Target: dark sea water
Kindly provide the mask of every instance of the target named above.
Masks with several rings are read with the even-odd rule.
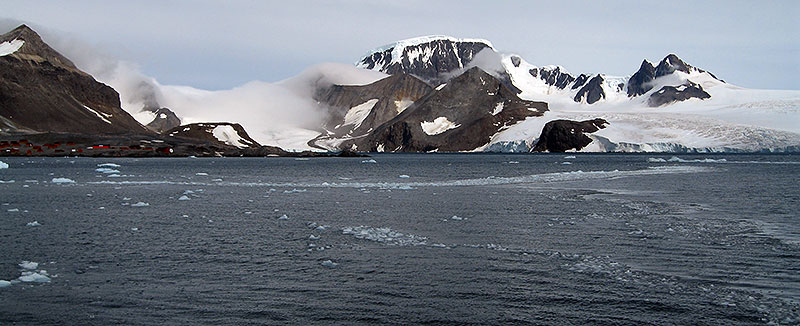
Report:
[[[0,171],[0,281],[0,317],[0,325],[316,325],[338,324],[667,325],[799,325],[800,317],[800,155],[681,155],[670,162],[671,155],[480,155],[388,155],[373,155],[374,163],[363,163],[368,158],[213,158],[189,159],[0,158],[11,166]],[[118,164],[109,171],[95,171],[102,162]],[[54,178],[69,178],[75,183],[54,183]]]

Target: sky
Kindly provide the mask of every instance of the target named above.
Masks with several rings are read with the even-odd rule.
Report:
[[[0,28],[23,22],[44,34],[65,36],[92,51],[132,63],[143,73],[167,85],[184,85],[211,90],[229,89],[254,81],[275,82],[297,75],[310,66],[325,62],[354,63],[371,49],[406,38],[437,34],[490,40],[498,51],[518,54],[534,65],[561,65],[574,74],[595,73],[623,76],[635,73],[644,58],[657,62],[670,53],[675,53],[688,63],[709,71],[730,83],[749,88],[800,90],[800,30],[796,18],[800,11],[800,1],[679,1],[501,1],[469,0],[449,1],[417,0],[387,1],[362,0],[318,1],[289,1],[205,0],[75,1],[2,0]]]

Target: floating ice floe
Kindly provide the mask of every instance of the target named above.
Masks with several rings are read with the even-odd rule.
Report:
[[[21,211],[17,208],[12,208],[14,209],[9,209],[6,211],[11,212],[17,212]]]
[[[189,196],[183,195],[177,199],[180,201],[187,201],[191,199],[188,197]]]
[[[97,164],[97,167],[102,168],[117,168],[121,167],[121,165],[112,163],[103,163],[101,164]]]
[[[29,261],[23,261],[17,265],[21,268],[29,270],[33,270],[37,268],[39,264],[37,262]]]
[[[46,283],[51,281],[51,279],[45,270],[40,270],[39,272],[25,271],[22,272],[22,276],[18,277],[19,281],[24,282]]]
[[[321,263],[322,266],[328,267],[330,268],[335,267],[339,264],[334,262],[330,260],[326,260]]]
[[[285,214],[281,216],[277,219],[280,220],[287,220],[290,218]]]
[[[667,161],[666,159],[660,158],[654,158],[650,157],[652,158],[648,158],[648,162],[653,163],[666,163]]]
[[[118,170],[110,168],[102,167],[103,168],[98,168],[94,170],[99,173],[110,174],[117,174],[122,173]]]
[[[453,220],[463,220],[463,218],[456,215],[454,215],[450,218]]]
[[[696,159],[690,160],[682,159],[676,156],[672,156],[668,161],[670,162],[689,163],[725,163],[728,161],[725,159],[713,159],[709,158],[705,159]]]
[[[570,156],[565,156],[564,159],[574,159],[577,157],[573,155],[568,155]]]
[[[366,160],[362,160],[361,163],[377,163],[377,161],[373,159],[370,159]]]
[[[0,161],[0,169],[8,169],[9,167],[10,166],[6,163],[2,161]]]
[[[390,228],[374,228],[362,225],[362,226],[343,228],[342,233],[348,235],[352,235],[357,238],[391,245],[406,246],[413,246],[426,245],[427,238],[415,235],[405,234],[391,230]]]
[[[0,280],[0,288],[2,288],[10,286],[12,283],[8,281],[4,280]]]
[[[129,205],[132,207],[146,207],[151,205],[148,203],[139,201],[139,202]]]
[[[131,228],[131,231],[137,231],[140,229],[138,227],[135,227]]]
[[[199,172],[194,174],[197,176],[208,176],[208,173],[203,172]]]
[[[41,224],[37,221],[32,221],[34,222],[30,222],[26,224],[26,226],[31,227],[41,226]]]
[[[51,183],[60,184],[68,184],[75,183],[75,181],[71,179],[67,178],[62,178],[58,177],[60,178],[53,178],[51,181]]]
[[[399,175],[399,178],[410,178],[410,176],[406,175]]]
[[[320,236],[316,236],[312,234],[312,235],[309,236],[309,240],[316,240],[320,239]]]
[[[286,190],[282,193],[289,194],[296,193],[300,193],[307,192],[307,190],[305,189],[293,189],[291,190]]]
[[[562,162],[562,165],[570,165],[573,163],[569,162]]]
[[[511,164],[519,164],[519,162],[517,161],[509,161],[506,163]]]

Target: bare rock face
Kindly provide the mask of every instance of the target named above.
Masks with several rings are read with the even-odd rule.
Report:
[[[711,97],[708,93],[703,90],[701,85],[689,81],[679,86],[664,86],[658,91],[652,94],[648,99],[648,105],[652,107],[657,107],[694,98],[703,100]]]
[[[434,151],[449,152],[473,150],[488,143],[493,134],[530,116],[541,116],[547,109],[547,103],[521,100],[498,79],[476,67],[451,80],[444,86],[420,99],[396,117],[378,127],[367,136],[351,140],[343,143],[343,148],[353,148],[359,151],[425,152]]]
[[[353,86],[334,85],[327,88],[318,90],[315,96],[315,100],[328,107],[328,118],[323,127],[324,131],[322,135],[310,141],[309,145],[320,148],[327,149],[335,148],[334,144],[342,140],[363,136],[367,134],[382,124],[397,116],[416,101],[431,92],[433,88],[422,80],[407,74],[396,74],[367,85]]]
[[[563,71],[561,67],[555,66],[557,67],[544,67],[532,69],[528,72],[533,76],[541,79],[547,84],[561,89],[565,88],[576,80],[577,78],[567,72]]]
[[[23,45],[14,52],[0,56],[0,116],[17,130],[8,129],[9,132],[19,132],[27,130],[38,132],[65,132],[95,134],[114,133],[118,134],[127,133],[152,134],[152,132],[140,124],[120,107],[119,94],[110,87],[97,81],[92,77],[76,68],[72,62],[44,43],[38,34],[23,24],[12,31],[0,36],[0,43],[9,42]]]
[[[650,83],[655,79],[656,71],[655,67],[648,61],[644,60],[641,65],[639,70],[631,76],[628,82],[628,88],[627,93],[629,97],[638,96],[646,93],[654,87]]]
[[[592,139],[585,134],[592,133],[604,128],[608,123],[605,119],[598,119],[582,121],[562,120],[556,120],[548,122],[544,127],[537,143],[532,150],[534,152],[562,152],[573,149],[578,150],[582,149],[592,142]]]
[[[592,78],[582,87],[575,96],[574,99],[575,102],[580,102],[584,101],[589,104],[593,104],[601,99],[605,98],[605,93],[602,87],[602,83],[604,82],[604,78],[598,74]]]
[[[153,121],[152,121],[146,125],[147,128],[155,132],[160,134],[172,129],[181,125],[181,121],[176,114],[167,108],[159,108],[152,112],[156,115]]]

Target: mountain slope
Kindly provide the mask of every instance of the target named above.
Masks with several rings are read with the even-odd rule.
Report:
[[[458,151],[469,151],[484,145],[498,132],[526,118],[542,115],[547,109],[547,103],[521,100],[509,89],[497,79],[479,68],[475,67],[456,77],[419,100],[393,119],[383,124],[366,136],[343,142],[342,147],[360,151],[397,151],[401,152]]]
[[[116,91],[76,68],[73,63],[43,42],[37,33],[23,25],[7,33],[0,36],[0,47],[6,49],[0,57],[0,115],[13,124],[15,128],[9,128],[4,132],[17,132],[25,130],[56,132],[95,133],[133,133],[150,134],[151,132],[135,120],[126,112],[120,108],[119,96]]]

